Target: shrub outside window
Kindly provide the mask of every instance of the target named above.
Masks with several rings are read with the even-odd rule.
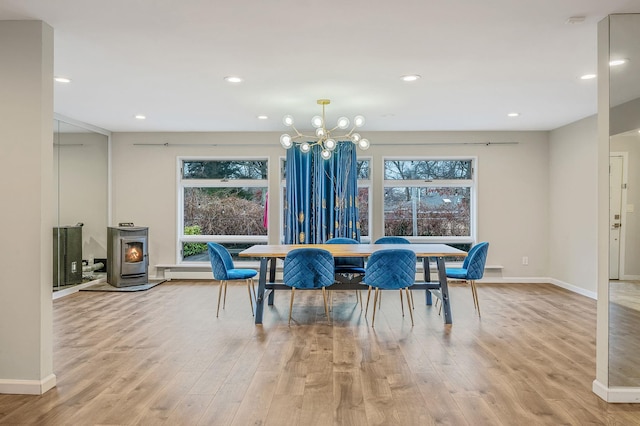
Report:
[[[267,230],[265,220],[265,204],[267,188],[267,159],[218,159],[198,158],[194,159],[180,158],[179,163],[180,168],[179,187],[179,209],[178,262],[209,262],[206,242],[212,241],[220,243],[228,249],[236,261],[248,259],[237,259],[237,253],[254,244],[265,244],[267,240]]]

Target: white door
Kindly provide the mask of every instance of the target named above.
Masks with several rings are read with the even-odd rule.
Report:
[[[610,224],[610,237],[609,248],[610,252],[609,267],[609,279],[619,279],[620,261],[620,254],[621,248],[620,243],[622,219],[622,197],[623,175],[623,157],[611,155],[610,160],[610,216],[609,220]]]

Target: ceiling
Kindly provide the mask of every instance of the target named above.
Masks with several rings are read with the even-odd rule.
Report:
[[[367,122],[360,132],[375,131],[498,130],[550,130],[596,113],[597,79],[581,81],[580,76],[597,71],[597,23],[610,13],[640,12],[640,0],[452,0],[446,1],[424,0],[323,0],[219,1],[205,0],[0,0],[0,20],[43,20],[54,28],[55,44],[54,74],[72,79],[71,84],[55,83],[54,104],[56,113],[112,131],[283,131],[282,116],[289,113],[302,124],[321,111],[315,100],[325,98],[332,100],[326,111],[329,124],[341,116],[365,115]],[[407,74],[420,74],[420,80],[408,84],[399,78]],[[245,79],[240,84],[228,84],[223,77],[234,75]],[[566,23],[571,16],[585,16],[583,24]],[[147,120],[135,120],[135,114],[145,114]],[[507,117],[510,112],[519,112],[519,117]],[[264,113],[266,120],[256,119]]]

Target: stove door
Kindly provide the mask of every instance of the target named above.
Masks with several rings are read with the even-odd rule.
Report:
[[[121,238],[121,276],[132,276],[145,275],[147,270],[146,238],[142,237],[138,237],[134,238]]]

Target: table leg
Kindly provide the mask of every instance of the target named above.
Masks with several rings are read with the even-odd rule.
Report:
[[[265,287],[266,283],[267,268],[268,258],[261,258],[260,265],[259,278],[259,282],[256,301],[255,312],[255,324],[262,324],[263,320],[264,300]]]
[[[437,262],[439,281],[441,289],[441,297],[442,307],[444,314],[444,320],[445,324],[452,324],[451,308],[448,290],[448,285],[445,266],[444,257],[438,257]]]
[[[270,258],[269,275],[269,282],[274,284],[276,276],[276,272],[277,258]],[[268,299],[268,305],[271,306],[274,304],[274,298],[275,292],[273,289],[269,292]]]
[[[427,283],[431,282],[430,272],[429,265],[429,257],[425,257],[421,260],[423,260],[423,270],[424,282]],[[425,290],[426,304],[427,305],[432,305],[432,295],[430,291],[431,290]]]

